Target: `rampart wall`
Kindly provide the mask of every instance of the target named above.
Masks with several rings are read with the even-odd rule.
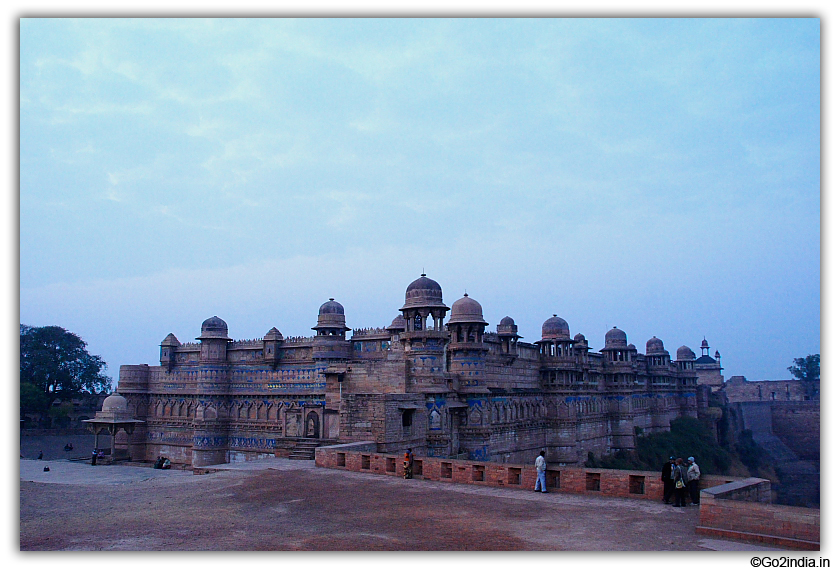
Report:
[[[659,472],[548,466],[546,482],[550,492],[585,494],[652,500],[662,500],[663,488]],[[414,476],[422,479],[455,483],[533,490],[536,483],[536,472],[533,464],[513,463],[502,463],[429,457],[419,457],[414,460]],[[319,467],[390,476],[403,476],[403,454],[377,453],[372,442],[359,442],[351,444],[321,447],[316,449],[316,466]],[[735,481],[742,478],[704,475],[701,481],[701,489]]]

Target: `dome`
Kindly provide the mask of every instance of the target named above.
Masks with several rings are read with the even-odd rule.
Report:
[[[701,348],[705,348],[708,349],[709,347],[709,345],[706,339],[704,338],[701,344]]]
[[[627,347],[627,340],[626,333],[616,327],[615,327],[607,332],[605,336],[605,348],[619,348],[623,349]]]
[[[101,412],[120,413],[125,413],[128,411],[127,402],[125,398],[117,393],[114,393],[103,400],[102,408]]]
[[[227,337],[228,331],[228,327],[226,322],[217,316],[206,319],[201,326],[201,335],[196,339],[199,340],[216,338],[218,339],[231,340]]]
[[[568,323],[563,319],[554,314],[553,316],[545,321],[542,326],[542,340],[566,340],[570,339],[570,335]]]
[[[205,332],[222,332],[226,335],[228,331],[228,327],[225,321],[220,318],[216,316],[207,319],[202,323],[201,328],[202,333]]]
[[[687,346],[683,345],[677,349],[676,356],[676,360],[681,361],[692,361],[696,359],[695,353]]]
[[[577,342],[581,342],[586,340],[584,335],[581,333],[579,333],[575,335],[573,340]]]
[[[427,307],[436,307],[449,308],[442,302],[442,290],[439,284],[434,280],[427,278],[425,274],[421,274],[421,277],[412,282],[406,289],[405,300],[405,304],[401,309]]]
[[[666,354],[662,340],[654,336],[646,342],[646,355],[655,355]]]
[[[346,326],[344,310],[343,306],[331,298],[320,306],[316,326],[311,328],[317,331],[323,329],[341,329],[345,331],[351,330]]]
[[[133,419],[128,407],[126,399],[115,391],[103,401],[101,410],[96,412],[94,420],[81,420],[89,424],[108,424],[143,423],[142,421]]]
[[[500,322],[497,326],[497,334],[505,336],[515,336],[516,338],[520,338],[518,334],[518,328],[513,319],[509,316],[505,316]]]
[[[471,298],[465,293],[463,297],[454,302],[451,309],[451,316],[449,322],[450,324],[457,323],[477,323],[487,325],[483,318],[483,311],[481,306],[478,302]]]
[[[332,314],[344,315],[344,308],[341,304],[337,302],[331,297],[329,300],[321,305],[319,309],[319,315]]]
[[[393,330],[404,331],[406,327],[406,323],[405,319],[401,313],[395,317],[390,325],[385,330]]]
[[[637,349],[635,345],[631,343],[627,345],[626,349],[629,351],[637,351]]]

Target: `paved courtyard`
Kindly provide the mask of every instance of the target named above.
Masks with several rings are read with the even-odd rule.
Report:
[[[569,550],[573,551],[736,550],[770,550],[762,547],[706,538],[693,533],[698,517],[697,508],[677,509],[657,502],[614,498],[596,498],[555,493],[546,495],[518,490],[395,478],[315,468],[313,462],[272,459],[220,466],[225,470],[200,476],[185,471],[126,466],[91,466],[83,462],[20,460],[20,550],[422,550]]]

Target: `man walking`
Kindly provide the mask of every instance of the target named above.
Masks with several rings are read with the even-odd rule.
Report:
[[[699,505],[699,479],[701,475],[700,469],[697,463],[695,462],[694,457],[689,457],[687,461],[689,465],[686,478],[688,491],[692,505]]]
[[[534,492],[538,492],[547,493],[546,480],[546,468],[545,451],[543,450],[536,459],[535,465],[537,473],[537,479]]]

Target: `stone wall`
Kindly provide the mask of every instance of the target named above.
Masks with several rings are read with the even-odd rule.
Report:
[[[789,447],[796,452],[801,459],[819,461],[820,457],[820,407],[818,401],[778,402],[771,404],[772,432]]]
[[[653,500],[662,500],[663,488],[659,472],[559,467],[550,465],[547,471],[546,482],[550,492],[571,493]],[[414,477],[428,480],[498,487],[507,487],[525,490],[533,490],[536,483],[536,471],[532,463],[504,463],[450,459],[435,457],[415,457]],[[371,474],[403,476],[403,454],[378,453],[372,441],[316,448],[316,466]],[[740,478],[709,475],[704,475],[701,480],[701,488],[711,487],[738,480]]]
[[[787,401],[805,401],[806,391],[804,383],[796,379],[780,380],[748,381],[744,376],[732,376],[724,384],[724,389],[728,403],[768,401],[782,402]]]
[[[769,503],[769,484],[766,480],[751,478],[716,487],[706,488],[701,493],[700,520],[696,531],[701,534],[761,542],[783,547],[810,550],[820,550],[820,510]]]

